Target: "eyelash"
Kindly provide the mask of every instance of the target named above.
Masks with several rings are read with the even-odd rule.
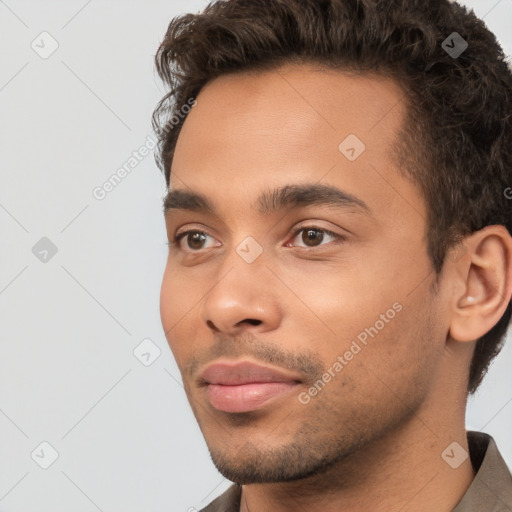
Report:
[[[332,231],[317,226],[311,225],[313,226],[302,226],[298,228],[295,231],[292,236],[292,239],[295,239],[300,232],[304,231],[313,230],[318,231],[333,237],[337,240],[329,243],[336,243],[345,241],[346,237]],[[190,230],[177,234],[171,242],[167,242],[167,244],[170,248],[172,246],[176,248],[181,251],[180,244],[181,239],[185,237],[190,234],[196,233],[200,233],[209,236],[206,232],[199,230]],[[305,249],[309,251],[316,251],[314,250],[319,249],[324,245],[329,245],[327,244],[323,244],[315,247],[301,247],[301,249]],[[199,253],[201,249],[197,250],[189,250],[193,253]]]

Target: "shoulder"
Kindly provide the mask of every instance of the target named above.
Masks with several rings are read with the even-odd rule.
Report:
[[[512,476],[510,470],[502,457],[494,440],[490,435],[484,433],[468,431],[467,434],[471,463],[475,472],[475,478],[463,497],[453,512],[494,512],[512,510]]]
[[[241,486],[237,484],[232,484],[224,493],[219,496],[206,507],[199,512],[239,512],[240,508],[241,490]]]

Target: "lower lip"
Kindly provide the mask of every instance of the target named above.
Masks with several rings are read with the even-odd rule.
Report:
[[[269,382],[265,383],[251,383],[239,385],[227,385],[209,384],[206,389],[208,399],[213,407],[221,411],[228,412],[246,412],[256,410],[262,407],[270,400],[283,395],[289,392],[297,386],[297,382]]]

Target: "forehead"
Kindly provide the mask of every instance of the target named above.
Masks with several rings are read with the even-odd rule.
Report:
[[[207,84],[197,97],[198,104],[188,116],[180,135],[176,153],[191,148],[187,145],[181,148],[191,129],[197,144],[205,143],[209,149],[222,143],[226,150],[236,141],[244,139],[248,151],[261,147],[260,158],[265,156],[263,150],[268,151],[277,147],[284,151],[301,151],[315,146],[318,151],[319,136],[328,136],[327,142],[335,141],[345,134],[354,133],[377,149],[376,142],[392,138],[401,124],[404,111],[404,92],[395,81],[376,74],[358,74],[328,69],[317,66],[303,64],[299,65],[287,65],[277,69],[263,72],[255,71],[223,75]],[[248,144],[248,136],[254,140],[254,144]]]
[[[403,89],[393,81],[378,75],[359,75],[302,64],[285,66],[271,71],[232,74],[219,77],[205,86],[197,97],[197,104],[188,115],[178,139],[171,169],[170,189],[189,189],[229,204],[230,211],[239,214],[254,204],[262,191],[300,183],[321,183],[334,186],[370,204],[376,201],[391,207],[400,200],[401,190],[405,187],[404,193],[419,195],[397,174],[392,149],[404,120],[405,106]],[[347,145],[355,147],[355,158],[347,159]]]

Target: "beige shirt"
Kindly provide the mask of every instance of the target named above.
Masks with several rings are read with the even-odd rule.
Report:
[[[484,433],[468,431],[467,436],[471,461],[476,474],[471,484],[460,501],[452,512],[512,512],[512,475],[501,455],[492,437]],[[238,484],[233,484],[221,495],[200,512],[240,512],[241,488]]]

